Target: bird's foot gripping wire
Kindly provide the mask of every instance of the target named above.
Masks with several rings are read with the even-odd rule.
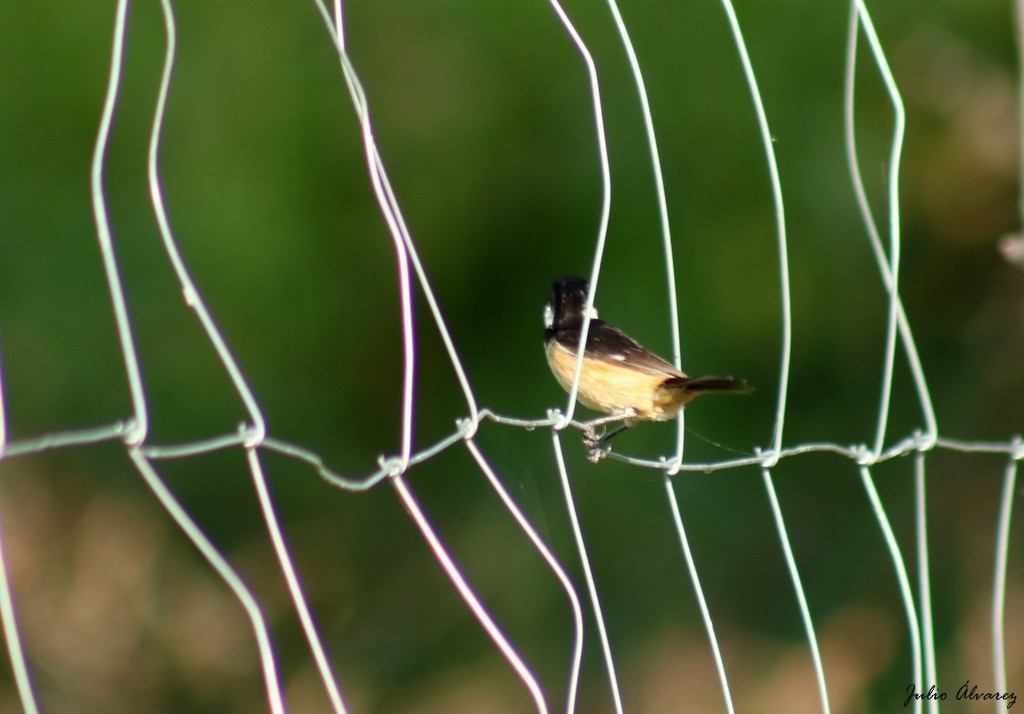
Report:
[[[605,429],[603,425],[597,426],[587,426],[583,432],[583,443],[586,449],[588,460],[592,463],[596,463],[603,459],[610,452],[610,448],[603,447]]]
[[[632,412],[596,419],[586,424],[583,429],[583,443],[587,451],[587,459],[593,463],[597,463],[606,457],[612,450],[607,445],[611,439],[635,425]],[[623,422],[610,431],[606,431],[606,425],[618,421]]]

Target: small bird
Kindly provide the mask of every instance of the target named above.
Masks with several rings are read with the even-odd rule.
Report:
[[[605,453],[602,449],[612,437],[635,425],[636,421],[664,421],[674,418],[689,401],[706,392],[745,393],[750,391],[745,380],[729,376],[689,377],[667,361],[648,350],[617,328],[598,318],[595,309],[591,314],[578,391],[578,400],[587,407],[605,413],[609,417],[595,420],[584,432],[584,440],[592,461],[598,461]],[[589,287],[587,281],[577,276],[566,276],[555,281],[544,315],[546,357],[555,378],[566,391],[570,391],[574,379]],[[599,437],[594,427],[622,420],[619,427]]]

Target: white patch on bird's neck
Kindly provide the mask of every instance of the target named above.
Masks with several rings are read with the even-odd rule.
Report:
[[[544,306],[544,324],[546,329],[553,329],[555,317],[553,306],[549,303]],[[592,307],[586,314],[592,320],[598,319],[598,312],[596,307]]]

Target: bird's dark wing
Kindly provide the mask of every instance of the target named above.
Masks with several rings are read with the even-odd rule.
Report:
[[[680,378],[686,376],[669,362],[649,351],[623,332],[600,319],[593,319],[590,324],[585,355],[587,358],[620,365],[646,374],[663,375],[667,378]],[[582,325],[558,330],[557,338],[562,345],[575,355],[578,349]]]

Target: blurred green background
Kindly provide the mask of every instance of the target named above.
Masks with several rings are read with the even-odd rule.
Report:
[[[333,49],[312,3],[178,3],[179,49],[161,156],[166,205],[189,267],[256,394],[274,436],[313,449],[336,471],[359,477],[398,449],[402,357],[394,251],[369,187],[359,132]],[[480,406],[531,419],[565,403],[541,352],[541,310],[553,277],[590,270],[602,193],[584,65],[546,3],[378,2],[346,6],[349,49],[367,91],[381,151]],[[249,712],[266,708],[258,661],[244,614],[151,498],[119,446],[107,444],[3,462],[0,513],[21,630],[44,711]],[[945,437],[1005,441],[1020,430],[1024,411],[1024,272],[1000,257],[998,238],[1019,228],[1018,76],[1011,7],[1001,1],[899,2],[871,7],[908,111],[902,182],[903,294]],[[131,410],[89,206],[88,170],[109,67],[114,3],[0,5],[0,342],[9,431],[13,440],[125,419]],[[687,460],[721,460],[771,443],[782,328],[773,206],[754,113],[720,5],[645,3],[621,6],[645,74],[662,155],[675,248],[684,366],[689,372],[743,374],[758,390],[748,399],[703,400],[687,412]],[[841,3],[738,3],[778,153],[790,240],[794,346],[785,442],[871,443],[881,387],[887,303],[850,188],[842,137],[842,77],[848,8]],[[386,483],[363,495],[333,490],[301,464],[268,453],[264,461],[290,545],[346,697],[358,712],[527,711],[527,696],[454,592]],[[589,465],[574,433],[562,438],[629,711],[722,711],[721,698],[658,474],[611,462]],[[147,1],[131,6],[125,73],[104,183],[152,417],[151,443],[178,443],[234,430],[245,413],[182,298],[160,244],[147,198],[145,152],[164,46],[159,6]],[[895,577],[853,464],[839,457],[811,456],[781,462],[775,480],[821,641],[834,712],[898,711],[910,681],[909,648]],[[740,711],[817,711],[811,665],[758,469],[679,475],[675,484]],[[461,445],[411,471],[410,484],[469,577],[561,709],[571,641],[569,610],[556,582],[514,526]],[[669,353],[668,306],[655,195],[635,87],[605,4],[566,2],[600,72],[613,176],[613,207],[598,302],[602,315],[657,351]],[[932,561],[940,682],[951,694],[966,678],[991,688],[987,605],[1002,459],[937,453],[928,458]],[[236,450],[158,465],[170,485],[257,592],[271,624],[291,712],[327,711],[264,534],[243,455]],[[583,588],[548,434],[483,424],[478,441],[504,482]],[[417,299],[416,447],[435,443],[467,410],[422,296]],[[862,166],[882,226],[892,112],[862,42],[857,107]],[[912,568],[912,463],[903,458],[873,471]],[[1024,582],[1018,549],[1012,550],[1007,619],[1011,685],[1023,689]],[[923,426],[905,359],[898,358],[889,443]],[[593,626],[589,625],[579,712],[611,711]],[[646,425],[620,438],[617,449],[647,458],[671,452],[674,425]],[[12,681],[4,674],[0,710],[19,711]],[[975,711],[950,701],[944,711]]]

